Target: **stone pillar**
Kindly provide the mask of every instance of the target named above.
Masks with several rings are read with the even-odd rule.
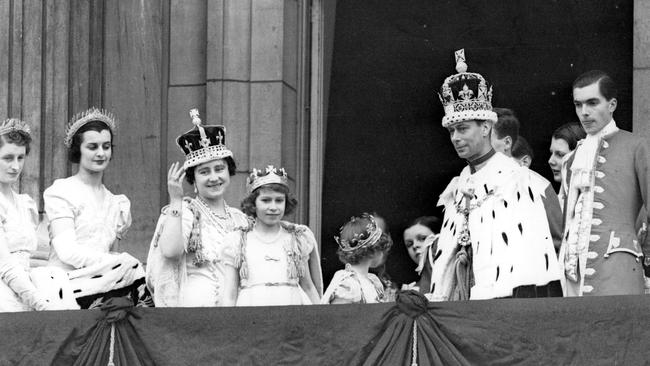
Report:
[[[643,0],[634,0],[634,15],[633,72],[633,128],[634,132],[643,136],[650,141],[650,2]]]
[[[299,120],[301,109],[298,104],[300,88],[299,65],[301,0],[260,0],[248,1],[210,0],[207,5],[206,93],[206,115],[210,123],[221,123],[227,127],[227,144],[234,154],[238,165],[237,175],[232,180],[227,199],[234,206],[245,196],[245,180],[248,172],[254,168],[262,168],[269,164],[286,167],[292,182],[292,189],[295,193],[297,177],[309,174],[300,168],[299,155],[301,130]]]

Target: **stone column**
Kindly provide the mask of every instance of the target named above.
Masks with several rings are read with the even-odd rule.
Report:
[[[309,176],[300,168],[299,155],[301,130],[298,116],[301,112],[298,102],[301,91],[299,73],[300,2],[296,0],[210,0],[207,5],[206,98],[206,116],[211,123],[221,123],[227,127],[227,144],[232,150],[239,168],[230,186],[227,199],[235,206],[245,195],[245,180],[248,172],[254,168],[262,168],[269,164],[286,167],[295,193],[297,176]]]
[[[634,0],[634,14],[633,73],[633,128],[634,132],[643,136],[650,141],[650,2],[643,0]]]

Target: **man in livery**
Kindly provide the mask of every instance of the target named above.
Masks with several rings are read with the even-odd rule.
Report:
[[[490,136],[492,125],[498,119],[491,106],[492,89],[480,74],[467,72],[464,50],[456,51],[457,74],[447,78],[441,88],[440,96],[445,112],[441,125],[449,130],[451,140],[458,155],[469,163],[456,178],[455,176],[441,195],[438,204],[444,206],[445,213],[436,252],[433,256],[433,265],[429,299],[438,301],[514,297],[534,297],[561,296],[560,278],[561,273],[553,242],[554,236],[559,242],[562,232],[551,233],[544,205],[559,206],[557,197],[550,186],[533,177],[530,171],[502,153],[495,152],[491,145]]]
[[[643,212],[646,217],[641,220],[647,222],[648,196],[650,184],[649,150],[647,141],[617,127],[612,115],[617,108],[616,88],[612,79],[603,71],[593,70],[580,75],[573,83],[573,97],[576,113],[587,134],[586,138],[580,141],[573,152],[565,156],[562,166],[562,189],[566,199],[564,208],[565,230],[559,259],[564,276],[563,286],[566,296],[644,294],[644,275],[642,259],[645,251],[646,267],[648,263],[648,243],[645,233],[645,224],[637,232],[639,212]]]

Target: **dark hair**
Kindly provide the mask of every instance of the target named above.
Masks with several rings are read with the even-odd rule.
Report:
[[[229,156],[223,158],[227,165],[229,174],[230,176],[234,176],[236,173],[236,164],[233,157]],[[198,165],[197,166],[193,166],[186,169],[185,174],[185,179],[190,185],[194,184],[195,180],[195,170]]]
[[[68,152],[68,158],[69,162],[74,163],[79,163],[81,155],[81,145],[83,141],[83,133],[89,131],[93,131],[100,132],[104,130],[108,130],[111,136],[111,149],[115,148],[114,147],[113,143],[113,133],[107,124],[103,122],[99,121],[90,121],[77,130],[73,136],[72,140],[71,145]]]
[[[384,260],[379,266],[369,269],[370,272],[376,274],[384,286],[385,287],[390,287],[392,283],[391,278],[387,271],[386,266],[386,262],[387,258],[384,258]],[[371,213],[378,225],[382,230],[385,235],[392,241],[392,237],[390,231],[389,225],[386,219],[375,211]],[[380,224],[379,225],[380,221],[384,224],[382,228]]]
[[[406,226],[405,230],[412,227],[416,225],[421,225],[426,227],[430,229],[434,233],[439,233],[441,225],[439,218],[435,216],[420,216],[412,221]]]
[[[449,124],[448,127],[461,123],[465,123],[474,122],[478,125],[480,126],[482,124],[488,121],[489,120],[483,119],[465,119],[467,120],[462,120],[454,122]]]
[[[474,122],[478,125],[480,125],[487,122],[489,120],[485,119],[474,119],[472,120],[467,120],[459,121],[453,124],[465,122]]]
[[[25,146],[25,154],[28,155],[30,151],[30,144],[32,140],[30,135],[23,131],[14,130],[1,136],[0,141],[0,148],[6,143],[10,143],[14,144],[18,146]]]
[[[377,221],[381,220],[382,221],[383,221],[385,227],[383,228],[381,228],[383,232],[390,236],[390,229],[387,220],[383,216],[379,214],[375,211],[374,210],[371,214],[375,219]]]
[[[475,119],[471,120],[464,120],[452,123],[446,127],[449,129],[450,127],[460,123],[464,123],[475,122],[477,126],[481,127],[481,125],[486,123],[489,120],[483,119]],[[491,125],[487,125],[490,126],[490,130],[487,137],[489,138],[490,137],[492,133],[492,129],[493,129]],[[450,135],[451,137],[451,133],[450,131]]]
[[[578,122],[570,122],[562,125],[555,130],[552,135],[552,138],[558,139],[562,139],[566,141],[568,145],[570,150],[575,150],[578,141],[586,137],[586,133],[582,125]]]
[[[513,110],[506,108],[493,108],[493,110],[497,115],[497,122],[494,124],[494,128],[497,138],[502,139],[507,136],[511,137],[513,146],[515,144],[519,134],[520,123]]]
[[[572,89],[581,88],[591,85],[591,84],[598,83],[600,94],[608,101],[612,99],[617,97],[617,88],[615,83],[609,75],[603,71],[599,70],[591,70],[584,73],[577,77],[573,83]]]
[[[362,260],[372,256],[380,252],[388,253],[393,243],[391,237],[386,233],[382,233],[380,237],[375,244],[371,245],[351,251],[344,251],[339,247],[337,250],[337,254],[341,262],[345,264],[357,264]],[[339,240],[344,240],[351,241],[355,236],[358,236],[366,231],[367,226],[370,222],[369,218],[362,216],[349,221],[341,228]]]
[[[286,199],[285,206],[285,210],[284,215],[290,215],[295,209],[298,203],[298,201],[291,195],[288,187],[282,184],[274,183],[269,183],[261,186],[257,188],[243,200],[242,199],[241,206],[242,212],[249,216],[254,217],[256,216],[256,207],[255,202],[257,198],[260,194],[261,190],[272,190],[272,191],[284,194]]]
[[[534,155],[533,151],[531,147],[527,141],[523,136],[519,136],[516,143],[512,146],[512,157],[519,159],[527,155],[528,155],[532,161],[534,159]]]

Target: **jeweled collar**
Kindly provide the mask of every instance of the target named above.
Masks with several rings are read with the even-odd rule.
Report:
[[[467,162],[470,168],[470,171],[472,174],[476,172],[476,166],[477,166],[485,162],[495,155],[496,152],[492,147],[489,152],[488,152],[482,156],[471,161],[467,160]]]

